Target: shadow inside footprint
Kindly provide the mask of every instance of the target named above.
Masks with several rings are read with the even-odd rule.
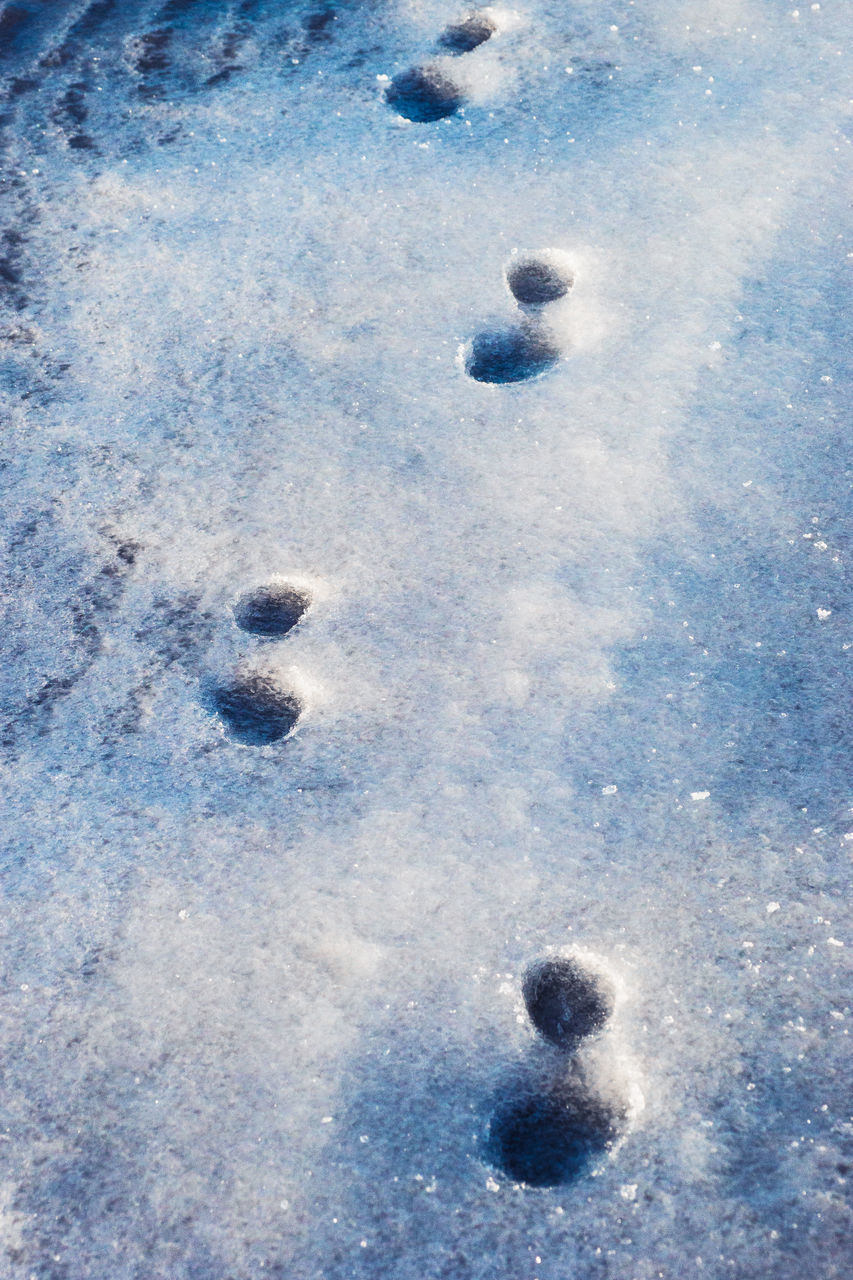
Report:
[[[515,299],[522,305],[539,306],[558,300],[566,295],[573,286],[574,280],[571,272],[545,259],[529,258],[513,264],[507,269],[507,283]]]
[[[438,42],[439,46],[450,53],[458,55],[470,52],[484,43],[492,36],[497,28],[494,20],[483,12],[473,12],[458,22],[449,25],[441,35]]]
[[[271,677],[254,673],[216,684],[210,692],[211,707],[223,720],[232,739],[244,745],[265,746],[281,739],[293,729],[302,711],[302,706],[294,694],[282,690]]]
[[[240,628],[255,635],[272,637],[285,635],[298,623],[310,605],[311,599],[307,592],[285,585],[274,584],[262,586],[244,594],[237,603],[234,610],[235,621]]]
[[[401,117],[416,122],[431,122],[450,116],[459,109],[464,100],[464,96],[456,84],[434,67],[415,67],[395,76],[386,92],[386,101]]]
[[[574,1081],[540,1092],[529,1083],[520,1093],[499,1103],[490,1125],[488,1140],[489,1159],[493,1165],[514,1181],[537,1187],[552,1187],[570,1183],[588,1171],[594,1160],[605,1152],[617,1136],[619,1115],[612,1107],[592,1097],[579,1082]]]
[[[550,337],[526,326],[482,332],[474,338],[466,360],[466,372],[476,381],[502,384],[522,381],[538,376],[556,364],[560,357],[560,349]]]
[[[534,963],[528,969],[523,980],[522,993],[531,1020],[542,1036],[561,1049],[573,1049],[584,1039],[600,1031],[613,1013],[616,994],[607,978],[588,969],[575,958],[567,956],[553,956]]]

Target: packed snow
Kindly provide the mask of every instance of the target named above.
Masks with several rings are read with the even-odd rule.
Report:
[[[476,9],[435,0],[11,0],[1,5],[0,480],[4,488],[2,721],[4,845],[0,1275],[15,1280],[718,1280],[841,1280],[851,1272],[848,868],[853,839],[850,691],[851,146],[853,10],[842,0],[794,8],[780,0],[548,0]]]

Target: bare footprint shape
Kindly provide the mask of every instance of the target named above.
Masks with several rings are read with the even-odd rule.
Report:
[[[458,85],[440,69],[431,65],[408,69],[394,77],[385,93],[386,101],[401,117],[414,122],[423,123],[433,122],[452,115],[463,105],[464,95]]]
[[[497,29],[497,21],[486,11],[472,11],[459,21],[449,24],[438,40],[438,44],[441,49],[455,55],[461,55],[472,51],[490,39]]]
[[[249,671],[236,673],[233,677],[211,684],[207,696],[210,707],[224,723],[229,737],[242,745],[267,746],[287,736],[295,727],[304,709],[298,695],[283,687],[271,674]]]
[[[561,355],[560,347],[545,328],[527,323],[520,325],[483,331],[473,339],[465,357],[465,370],[471,378],[480,382],[498,384],[515,383],[537,377],[557,363]]]
[[[515,1182],[534,1187],[552,1187],[572,1183],[587,1173],[618,1139],[626,1113],[594,1094],[579,1071],[574,1071],[566,1080],[544,1083],[536,1078],[513,1082],[498,1102],[489,1127],[487,1149],[490,1163]]]
[[[297,625],[312,603],[311,596],[306,590],[284,583],[273,582],[256,588],[243,594],[234,608],[235,621],[241,629],[257,636],[270,637],[280,637],[285,635]]]

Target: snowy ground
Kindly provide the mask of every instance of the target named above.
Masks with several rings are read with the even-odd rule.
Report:
[[[793,8],[779,0],[550,0],[488,11],[492,34],[464,54],[440,37],[469,11],[441,1],[276,3],[269,0],[16,0],[1,5],[0,462],[4,515],[2,714],[4,835],[1,1276],[16,1280],[633,1280],[842,1278],[850,1275],[849,936],[842,900],[853,837],[850,712],[851,153],[848,140],[853,12],[845,0]],[[520,1183],[494,1154],[500,1116],[554,1094],[558,1130],[582,1064],[589,1096],[619,1119],[583,1170],[552,1187]],[[520,989],[529,962],[574,947],[614,986],[617,1006],[603,1033],[569,1062],[530,1027]],[[233,681],[301,712],[293,733],[268,745],[243,744],[215,708]],[[476,346],[517,325],[548,352],[538,376],[498,384],[468,376]],[[289,635],[260,637],[236,625],[241,596],[281,579],[312,601]],[[513,258],[547,249],[575,278],[569,293],[528,316],[506,288]],[[395,78],[426,64],[451,115],[404,120],[393,107]]]

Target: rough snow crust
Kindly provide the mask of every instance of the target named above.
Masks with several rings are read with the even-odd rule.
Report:
[[[4,851],[0,1275],[18,1280],[687,1280],[838,1280],[850,1274],[849,971],[843,892],[853,837],[850,713],[850,195],[851,6],[840,0],[795,9],[777,0],[534,0],[464,27],[472,9],[438,2],[16,1],[0,5],[2,228],[0,235],[0,470],[4,515],[2,712]],[[607,1120],[594,1158],[560,1186],[525,1186],[494,1161],[494,1121],[514,1100],[581,1079]],[[525,1014],[521,981],[531,962],[574,949],[594,957],[619,997],[605,1030],[570,1059],[539,1037]],[[394,108],[394,78],[426,65],[457,101],[450,114],[408,120]],[[241,599],[284,584],[311,606],[278,634],[238,626]],[[572,287],[552,302],[523,304],[508,289],[514,259],[559,263]],[[236,681],[259,694],[257,745],[217,712],[216,692]],[[494,361],[513,378],[470,376],[476,350]]]

